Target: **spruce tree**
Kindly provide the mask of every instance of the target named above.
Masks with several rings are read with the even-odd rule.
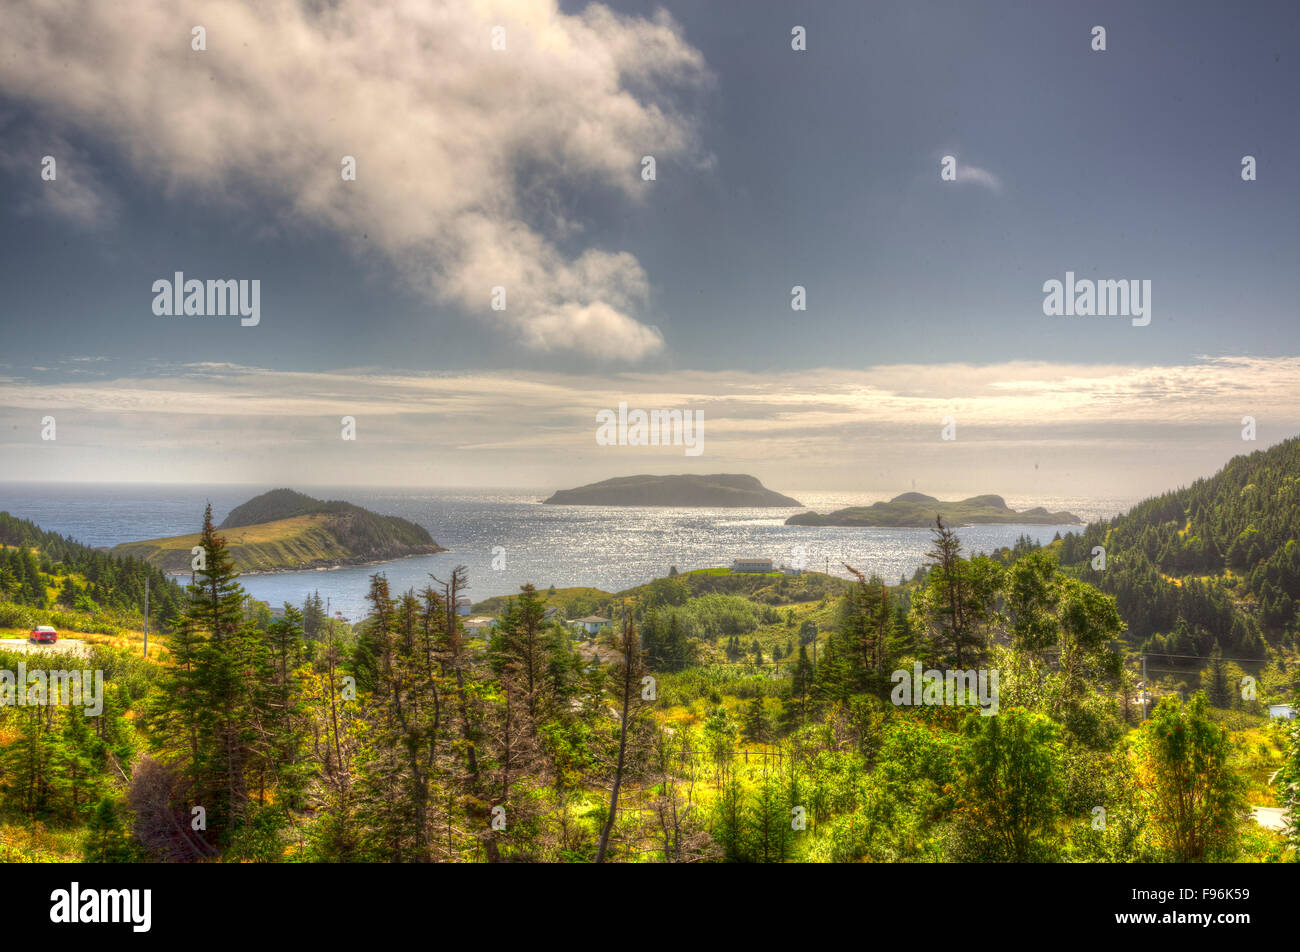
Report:
[[[1231,685],[1229,681],[1227,663],[1224,659],[1220,645],[1216,639],[1207,670],[1208,676],[1207,694],[1210,702],[1214,707],[1225,709],[1231,707],[1233,694]]]
[[[150,711],[150,721],[167,743],[186,786],[180,793],[187,807],[204,807],[209,838],[217,842],[225,841],[246,820],[248,803],[247,772],[259,737],[258,698],[262,668],[257,659],[259,638],[256,629],[245,621],[243,605],[245,596],[224,539],[215,532],[210,504],[206,507],[200,541],[202,557],[188,587],[189,600],[168,641],[173,663],[164,677]]]

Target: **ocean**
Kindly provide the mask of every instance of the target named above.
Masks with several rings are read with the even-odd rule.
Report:
[[[726,566],[736,557],[771,558],[778,564],[804,562],[809,569],[847,576],[843,562],[893,583],[924,563],[932,535],[928,529],[784,526],[787,516],[808,509],[824,512],[878,499],[858,493],[793,493],[805,505],[799,508],[765,509],[552,506],[540,504],[550,491],[437,490],[318,487],[303,490],[318,498],[343,499],[383,514],[403,517],[424,526],[447,552],[360,566],[243,577],[242,583],[251,596],[277,606],[287,601],[298,604],[314,590],[329,601],[331,609],[354,621],[364,616],[369,575],[384,572],[394,593],[425,586],[431,575],[444,579],[458,563],[468,567],[473,600],[514,593],[527,581],[540,588],[586,586],[617,592],[678,570]],[[107,547],[123,542],[196,532],[201,527],[203,507],[210,500],[217,523],[235,506],[272,487],[239,485],[45,484],[0,483],[0,509],[91,546]],[[959,529],[960,538],[969,552],[987,551],[1012,543],[1023,533],[1044,543],[1079,526],[986,525]],[[1109,517],[1130,507],[1137,499],[1005,497],[1015,510],[1041,505],[1052,511],[1070,511],[1086,520]]]

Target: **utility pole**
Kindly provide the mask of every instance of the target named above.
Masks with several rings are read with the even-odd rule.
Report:
[[[144,640],[143,657],[147,660],[148,639],[149,625],[149,580],[146,575],[144,594]]]
[[[1143,713],[1143,720],[1147,720],[1147,698],[1148,690],[1146,660],[1146,654],[1141,655],[1142,671],[1142,691]]]

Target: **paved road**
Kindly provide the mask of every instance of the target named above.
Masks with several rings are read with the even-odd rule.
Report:
[[[1256,822],[1263,827],[1279,831],[1285,831],[1287,827],[1286,810],[1282,808],[1257,806],[1252,806],[1251,810]]]
[[[69,654],[83,656],[89,656],[89,646],[83,639],[61,638],[53,645],[43,644],[35,644],[24,638],[0,639],[0,650],[22,653],[30,653],[51,652],[59,654]]]

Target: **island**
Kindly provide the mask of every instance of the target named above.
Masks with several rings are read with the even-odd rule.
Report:
[[[572,489],[558,491],[543,502],[550,504],[614,506],[709,507],[799,507],[800,501],[768,489],[754,476],[739,474],[685,475],[640,475],[614,478]]]
[[[384,516],[344,501],[323,501],[290,489],[276,489],[258,496],[235,508],[219,526],[237,570],[246,574],[305,570],[368,563],[444,551],[420,525],[398,517]],[[199,533],[187,535],[119,544],[110,550],[113,555],[139,559],[175,575],[191,572],[191,548],[199,543]]]
[[[787,525],[808,526],[927,527],[934,526],[937,515],[949,526],[963,526],[989,524],[1072,525],[1084,522],[1071,512],[1051,512],[1041,507],[1018,511],[1009,508],[1001,496],[990,494],[976,496],[958,501],[945,501],[917,492],[908,492],[895,497],[888,502],[877,502],[869,506],[848,507],[823,515],[813,512],[799,513],[786,520]]]

